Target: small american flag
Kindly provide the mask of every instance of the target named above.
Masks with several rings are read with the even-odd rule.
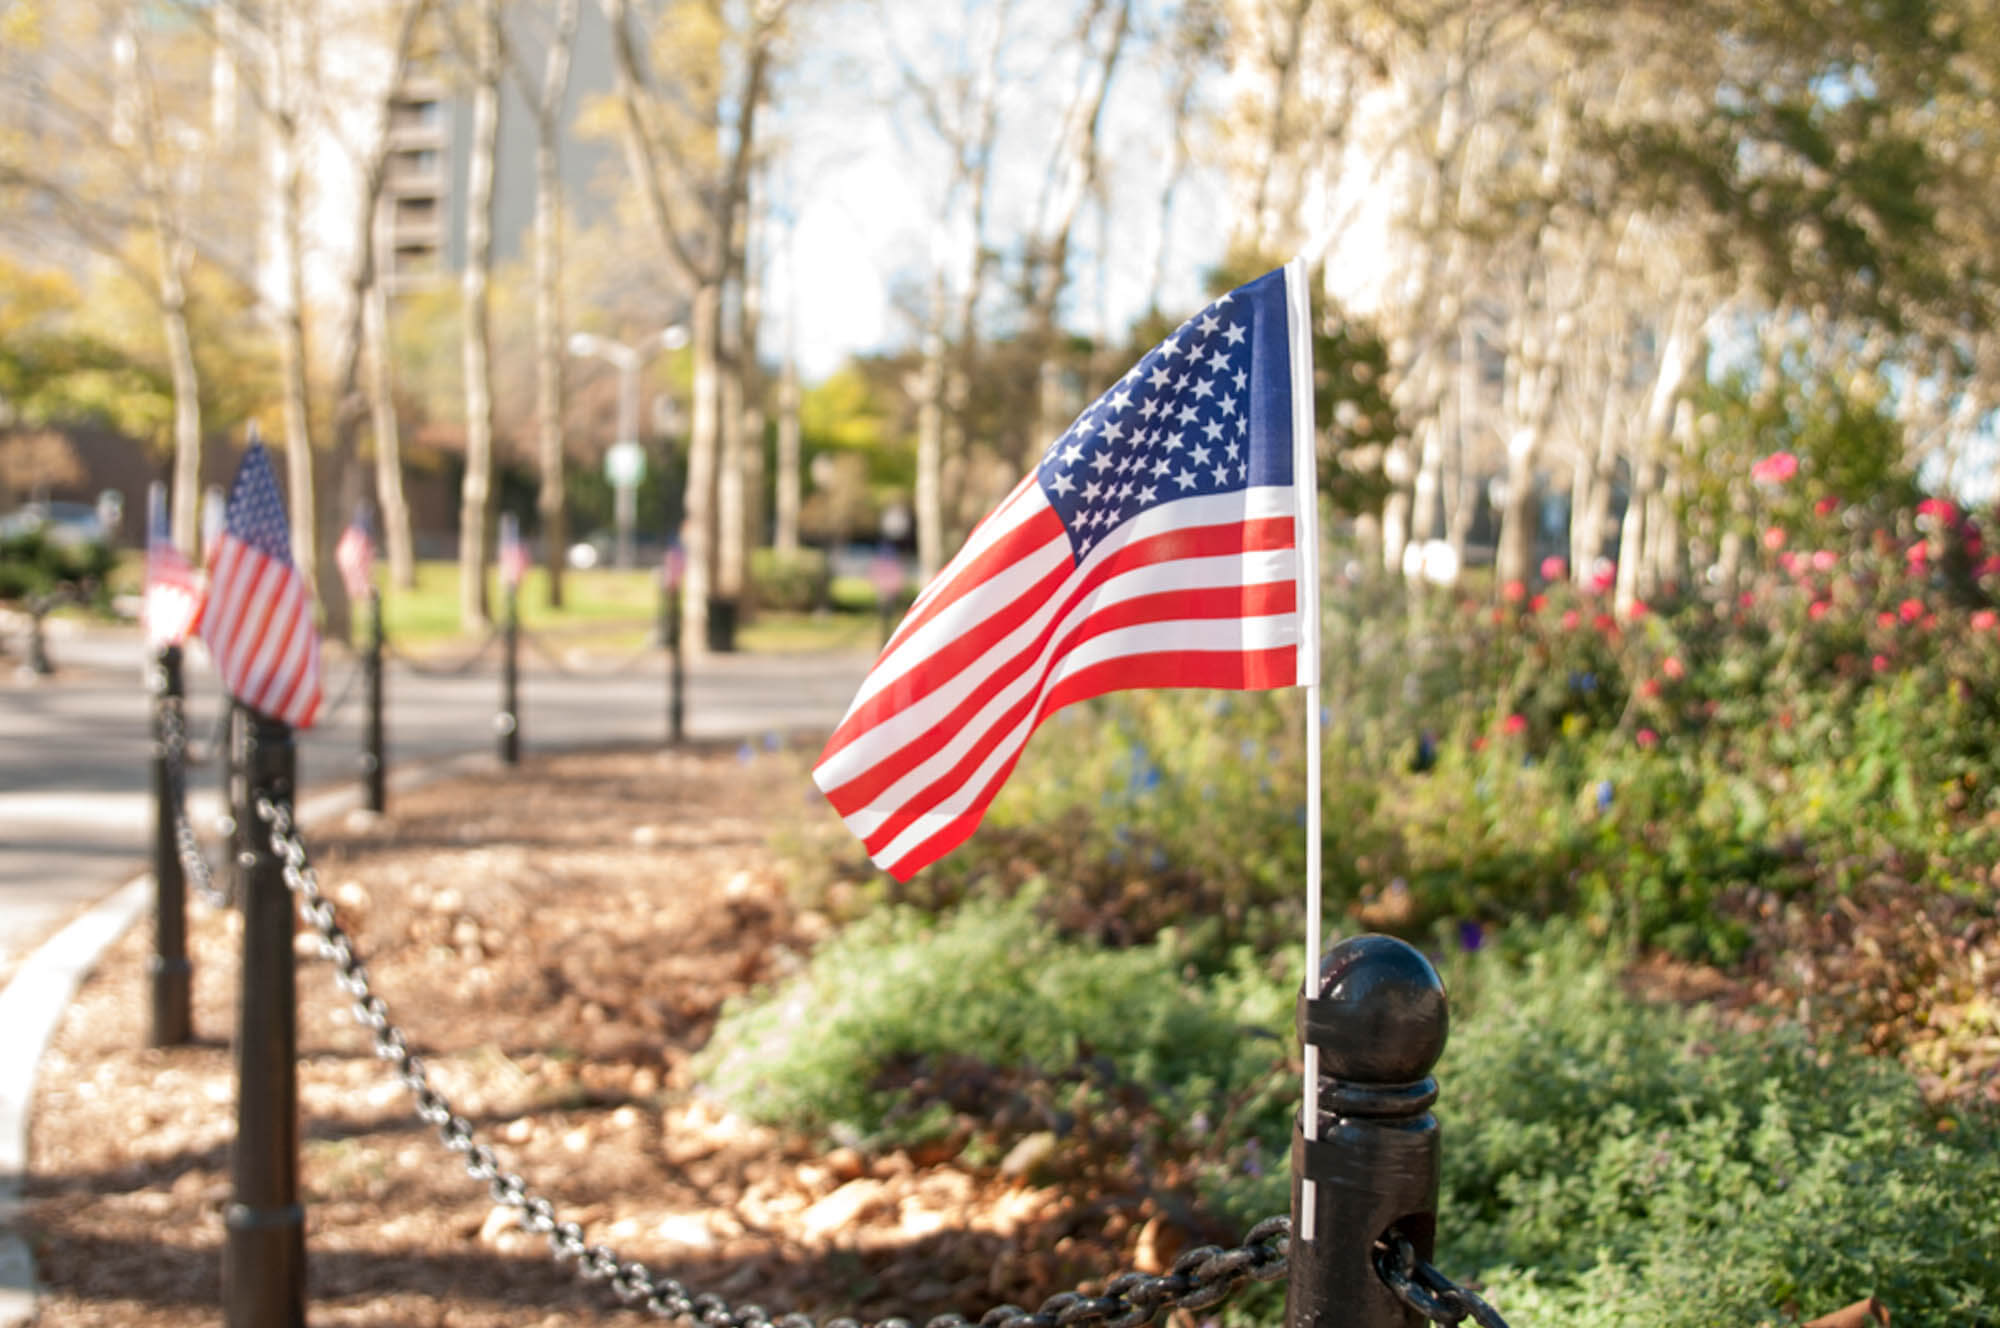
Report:
[[[518,590],[524,578],[528,564],[527,551],[520,537],[518,519],[511,513],[503,513],[499,519],[499,543],[498,558],[500,574],[505,587],[511,590]]]
[[[210,591],[198,625],[226,688],[243,704],[301,730],[313,724],[322,700],[319,666],[319,644],[310,592],[291,560],[285,510],[265,448],[253,438],[235,477],[227,502],[223,528],[209,557]]]
[[[335,557],[347,595],[351,600],[360,601],[368,599],[372,595],[375,551],[370,514],[366,504],[362,503],[336,543]]]
[[[155,652],[183,644],[202,606],[202,593],[199,575],[171,540],[165,485],[157,482],[150,485],[148,501],[148,536],[143,616],[149,645]]]
[[[889,642],[815,767],[814,779],[878,865],[905,880],[970,836],[1042,719],[1065,705],[1118,689],[1190,686],[1247,689],[1307,685],[1317,678],[1316,523],[1310,353],[1303,270],[1296,262],[1222,296],[1155,348],[1069,427],[922,594]]]

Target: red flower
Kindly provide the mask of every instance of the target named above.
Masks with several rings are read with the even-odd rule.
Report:
[[[1539,613],[1547,607],[1547,595],[1538,593],[1530,599],[1528,607],[1532,612]]]
[[[1595,593],[1603,593],[1613,588],[1616,582],[1617,574],[1617,565],[1607,560],[1600,560],[1589,582],[1589,588]]]
[[[1651,750],[1657,747],[1660,740],[1658,735],[1652,728],[1642,728],[1637,731],[1635,737],[1637,744],[1641,749]]]
[[[1684,676],[1684,666],[1677,656],[1668,656],[1662,663],[1662,670],[1668,678],[1678,680]]]
[[[1822,620],[1832,607],[1829,601],[1814,601],[1808,608],[1809,618],[1814,621]]]
[[[1921,541],[1910,546],[1906,552],[1906,559],[1912,569],[1919,569],[1927,565],[1929,557],[1929,551],[1926,543]]]
[[[1899,605],[1898,612],[1902,621],[1906,623],[1912,623],[1917,621],[1925,615],[1925,607],[1920,599],[1911,598],[1905,600]]]
[[[1649,606],[1645,601],[1635,598],[1630,605],[1628,616],[1635,621],[1645,617],[1650,611]]]
[[[1509,580],[1502,586],[1502,597],[1509,603],[1519,604],[1526,596],[1526,588],[1523,582],[1519,580]]]
[[[1884,610],[1877,615],[1878,626],[1884,629],[1894,629],[1898,621],[1897,616],[1892,612]]]
[[[2000,621],[2000,614],[1991,609],[1981,609],[1970,614],[1969,623],[1973,630],[1981,632],[1992,631]]]
[[[1540,568],[1542,578],[1546,581],[1552,582],[1564,579],[1567,575],[1568,567],[1566,559],[1558,555],[1549,555],[1543,559]]]
[[[1833,550],[1823,550],[1814,551],[1811,557],[1811,563],[1813,570],[1821,572],[1831,571],[1837,564],[1838,556]]]
[[[1798,472],[1799,464],[1796,454],[1786,451],[1779,451],[1753,464],[1751,474],[1753,480],[1760,483],[1781,484],[1791,479]]]
[[[1580,624],[1580,615],[1577,610],[1572,609],[1565,611],[1562,615],[1560,622],[1563,631],[1574,631]]]
[[[1641,697],[1649,700],[1657,698],[1661,692],[1661,684],[1657,678],[1647,678],[1641,682],[1638,690]]]
[[[1517,712],[1508,715],[1503,722],[1503,732],[1509,736],[1520,736],[1526,732],[1528,723],[1524,715]]]
[[[1600,612],[1594,616],[1592,625],[1596,631],[1608,635],[1616,631],[1616,623],[1610,614]]]
[[[1890,666],[1890,661],[1886,655],[1879,653],[1873,656],[1872,665],[1874,672],[1879,673],[1886,672]]]
[[[1766,549],[1774,551],[1783,548],[1787,539],[1786,532],[1781,528],[1774,525],[1765,529],[1762,536],[1762,541]]]

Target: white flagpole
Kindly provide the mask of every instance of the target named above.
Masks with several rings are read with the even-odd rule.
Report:
[[[1306,705],[1306,905],[1305,990],[1316,997],[1321,943],[1321,776],[1319,544],[1311,324],[1305,260],[1301,255],[1285,265],[1292,390],[1294,459],[1293,480],[1297,498],[1298,602],[1300,618],[1299,677]],[[1310,1042],[1304,1045],[1302,1131],[1306,1140],[1318,1140],[1320,1131],[1317,1090],[1319,1049]],[[1315,1239],[1316,1191],[1312,1178],[1302,1178],[1299,1239],[1308,1243]]]

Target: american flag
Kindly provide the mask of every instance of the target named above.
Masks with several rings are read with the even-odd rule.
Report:
[[[524,578],[528,563],[527,550],[520,537],[518,519],[511,513],[503,513],[499,519],[499,541],[498,560],[500,573],[504,586],[511,590],[518,590]]]
[[[148,501],[148,536],[143,616],[149,645],[155,652],[183,644],[202,606],[202,593],[199,575],[171,540],[165,485],[155,482],[150,486]]]
[[[813,778],[877,863],[904,881],[971,835],[1041,720],[1062,706],[1120,689],[1191,686],[1245,689],[1306,685],[1317,677],[1316,536],[1310,353],[1303,270],[1296,262],[1222,296],[1150,352],[1067,429],[921,595],[892,637],[815,767]]]
[[[266,715],[301,729],[312,725],[322,700],[319,666],[319,644],[310,592],[291,560],[285,511],[266,450],[253,439],[236,474],[226,505],[224,525],[209,558],[210,591],[198,625],[226,688],[241,702]]]
[[[367,600],[373,592],[374,544],[370,515],[366,504],[362,503],[336,543],[335,557],[347,595],[353,601]]]

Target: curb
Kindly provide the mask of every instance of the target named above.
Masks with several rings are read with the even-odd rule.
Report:
[[[36,1318],[38,1291],[33,1255],[22,1222],[30,1151],[29,1128],[39,1062],[80,983],[95,967],[102,954],[145,914],[152,901],[152,877],[149,871],[136,876],[107,895],[33,951],[0,993],[0,1328],[23,1328]],[[492,753],[467,753],[406,768],[391,777],[391,790],[406,791],[448,777],[498,766]],[[309,797],[297,809],[301,826],[354,810],[363,801],[360,785],[351,784]]]

